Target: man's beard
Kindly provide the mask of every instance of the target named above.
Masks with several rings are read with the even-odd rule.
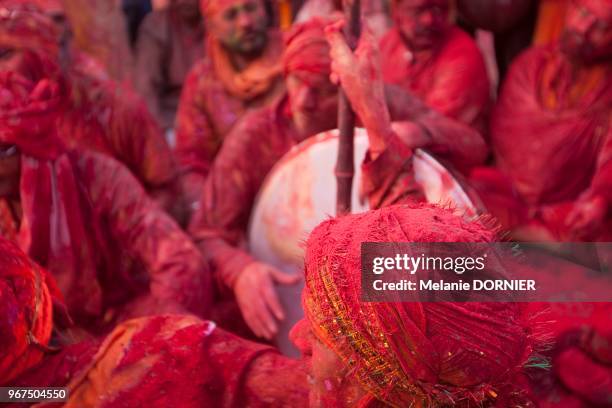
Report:
[[[225,44],[225,47],[232,53],[238,54],[244,57],[249,58],[254,58],[258,57],[263,53],[265,49],[268,44],[268,36],[266,30],[261,32],[255,32],[252,34],[254,38],[250,39],[250,41],[246,41],[238,40],[233,42],[229,44]]]

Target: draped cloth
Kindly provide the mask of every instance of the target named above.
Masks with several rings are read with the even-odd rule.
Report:
[[[0,142],[15,145],[21,154],[20,199],[23,212],[17,238],[20,246],[28,255],[51,271],[66,299],[68,309],[77,322],[89,330],[105,330],[100,318],[107,319],[106,323],[134,316],[164,311],[188,310],[200,314],[206,314],[211,299],[208,270],[196,248],[176,224],[153,203],[127,169],[110,158],[94,153],[66,150],[60,136],[58,122],[66,107],[62,84],[49,79],[33,82],[12,73],[0,77]]]
[[[173,405],[186,408],[207,407],[292,407],[299,408],[308,406],[308,387],[306,379],[306,366],[301,360],[292,360],[281,355],[272,347],[247,341],[217,328],[214,322],[199,320],[193,316],[163,315],[130,320],[119,325],[104,339],[69,346],[56,355],[50,356],[12,382],[16,386],[69,387],[69,400],[64,403],[42,403],[36,407],[76,407],[80,408],[128,406],[167,407]]]
[[[285,91],[282,75],[281,57],[283,50],[282,35],[272,28],[268,33],[267,45],[261,56],[247,65],[243,70],[239,71],[233,66],[229,53],[217,40],[209,36],[207,40],[206,50],[208,57],[197,62],[188,74],[182,91],[176,118],[176,141],[175,156],[181,168],[183,186],[191,208],[195,208],[206,177],[226,137],[238,121],[250,110],[260,108],[271,103]]]
[[[248,101],[261,95],[269,90],[282,73],[281,69],[282,43],[280,39],[281,34],[276,31],[269,31],[269,36],[268,43],[263,52],[257,59],[251,62],[242,70],[237,70],[233,65],[230,54],[219,41],[209,34],[207,40],[207,53],[212,62],[216,74],[226,90],[232,95],[244,101]]]
[[[559,239],[567,239],[569,233],[565,225],[565,219],[577,199],[597,195],[604,197],[609,206],[612,201],[612,133],[611,119],[612,93],[612,65],[604,63],[572,70],[571,62],[554,46],[532,48],[520,56],[511,67],[492,118],[491,129],[493,148],[498,166],[510,184],[508,190],[514,189],[517,193],[513,199],[507,194],[508,200],[495,200],[500,196],[499,189],[482,180],[479,176],[475,177],[486,205],[493,214],[502,213],[506,210],[495,205],[495,201],[501,202],[510,200],[514,202],[513,207],[522,207],[523,218],[512,220],[515,224],[505,226],[511,228],[531,222],[543,224]],[[606,230],[610,230],[609,215],[606,222],[607,227],[602,227],[599,239],[603,239]]]
[[[372,398],[394,407],[465,406],[520,406],[521,390],[514,384],[534,349],[534,330],[519,304],[495,303],[457,303],[435,302],[428,303],[364,302],[360,301],[361,257],[361,242],[490,242],[496,240],[495,233],[476,222],[467,222],[451,211],[427,204],[413,204],[388,207],[370,212],[333,219],[320,224],[308,238],[305,265],[305,288],[302,295],[305,314],[316,337],[337,354]]]
[[[59,285],[73,302],[72,306],[80,306],[90,313],[100,310],[101,304],[101,295],[99,287],[90,283],[96,278],[95,260],[98,255],[92,240],[98,236],[95,226],[86,227],[92,210],[91,204],[81,198],[77,178],[54,124],[62,111],[61,85],[45,79],[36,84],[10,73],[0,78],[0,85],[3,93],[9,93],[13,96],[4,98],[0,118],[0,142],[16,145],[22,154],[21,165],[20,194],[23,212],[22,227],[19,234],[19,244],[24,251],[54,272]]]
[[[419,53],[413,53],[406,45],[398,28],[393,28],[382,38],[380,46],[383,80],[389,84],[397,85],[415,95],[429,107],[446,116],[472,127],[486,137],[487,133],[486,125],[491,103],[489,81],[484,60],[473,39],[458,28],[452,26],[432,49]]]
[[[148,111],[145,104],[129,89],[109,80],[106,74],[89,58],[77,50],[59,46],[60,33],[51,19],[37,8],[14,1],[0,2],[0,45],[24,51],[19,72],[33,81],[48,78],[62,82],[64,86],[62,90],[71,109],[66,109],[60,124],[62,128],[60,134],[67,146],[83,148],[108,154],[125,164],[159,203],[179,220],[183,215],[177,176],[177,168],[159,127]]]

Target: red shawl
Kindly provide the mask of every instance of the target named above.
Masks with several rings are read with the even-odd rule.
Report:
[[[79,185],[71,162],[63,147],[56,129],[57,117],[62,114],[64,100],[61,85],[51,80],[43,80],[35,84],[12,73],[0,78],[0,92],[11,97],[3,98],[0,116],[0,141],[9,144],[15,144],[21,153],[20,195],[23,215],[18,239],[21,247],[29,256],[53,271],[60,288],[70,302],[69,307],[82,310],[86,313],[98,313],[101,306],[101,295],[99,286],[90,284],[96,281],[96,252],[92,241],[98,237],[95,226],[89,224],[92,204],[84,199],[82,194],[83,186]]]
[[[492,119],[492,139],[498,165],[510,178],[524,200],[530,205],[535,205],[575,199],[592,184],[601,185],[603,195],[610,195],[603,188],[611,186],[612,146],[609,141],[612,98],[612,65],[598,65],[572,73],[570,63],[560,52],[552,48],[534,48],[521,55],[510,69]]]

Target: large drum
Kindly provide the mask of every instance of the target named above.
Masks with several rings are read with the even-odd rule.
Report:
[[[305,242],[309,234],[320,222],[335,215],[336,197],[336,180],[334,175],[338,146],[338,130],[333,130],[310,138],[293,149],[274,166],[261,188],[251,216],[248,239],[251,254],[258,259],[288,273],[302,273]],[[435,159],[423,150],[417,149],[414,156],[413,165],[416,180],[422,189],[428,202],[437,203],[455,208],[467,217],[477,216],[477,209],[459,181]],[[290,356],[297,356],[298,352],[288,340],[288,331],[302,317],[301,296],[302,284],[290,287],[279,287],[278,292],[287,316],[280,329],[276,342],[282,352]],[[357,213],[368,210],[368,204],[359,200],[359,188],[361,181],[361,165],[368,147],[368,138],[364,129],[358,127],[355,131],[355,174],[352,192],[352,212]]]

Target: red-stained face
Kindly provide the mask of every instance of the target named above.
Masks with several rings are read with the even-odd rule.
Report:
[[[212,15],[207,16],[207,24],[211,34],[216,38],[230,51],[246,56],[256,56],[262,53],[267,43],[267,28],[268,20],[262,0],[227,0],[220,3]]]
[[[397,0],[393,9],[393,16],[395,23],[399,29],[402,36],[413,50],[423,50],[432,47],[449,26],[449,5],[448,0]]]
[[[612,1],[608,0],[572,0],[566,16],[566,24],[561,39],[561,50],[571,58],[576,59],[585,63],[591,63],[612,58]]]
[[[308,379],[310,384],[309,403],[310,407],[315,408],[321,407],[346,408],[357,406],[359,402],[366,394],[349,370],[335,353],[314,336],[306,319],[303,319],[295,325],[290,334],[291,339],[302,354],[303,359],[310,363],[311,372]]]
[[[323,131],[332,129],[337,126],[338,102],[338,90],[337,86],[331,83],[328,75],[303,71],[296,71],[287,76],[286,83],[293,121],[296,129],[302,139],[312,136]]]

